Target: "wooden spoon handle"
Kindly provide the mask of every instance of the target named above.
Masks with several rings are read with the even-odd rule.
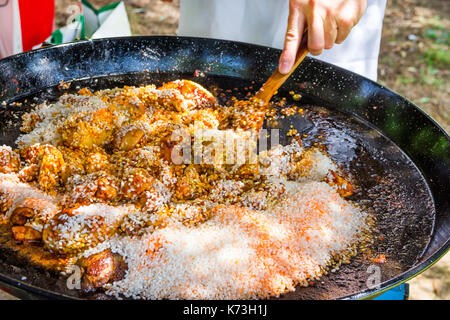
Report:
[[[281,74],[277,68],[256,94],[255,97],[263,101],[264,105],[267,105],[272,97],[281,86],[286,80],[295,70],[304,59],[308,53],[307,42],[307,31],[305,30],[300,44],[297,53],[294,65],[291,70],[288,74]]]

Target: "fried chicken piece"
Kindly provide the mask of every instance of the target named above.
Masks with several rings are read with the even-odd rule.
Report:
[[[121,220],[128,214],[128,209],[121,207],[116,207],[103,204],[92,204],[85,206],[77,206],[73,208],[65,209],[54,216],[52,220],[44,226],[42,237],[45,247],[55,253],[69,255],[75,254],[92,247],[112,236],[117,230]]]
[[[12,230],[13,237],[15,241],[20,243],[25,242],[40,242],[42,238],[41,232],[38,231],[28,226],[14,226],[13,225]]]
[[[127,200],[136,201],[137,207],[146,212],[152,212],[160,209],[170,201],[170,193],[166,186],[157,179],[149,175],[147,171],[143,169],[134,169],[124,179],[121,190],[122,197]]]
[[[12,230],[13,238],[18,242],[40,242],[42,238],[42,234],[41,233],[44,226],[57,212],[57,208],[55,204],[48,200],[40,198],[26,198],[18,205],[14,209],[10,217],[10,223],[13,225]]]
[[[37,164],[42,158],[45,153],[51,153],[52,150],[56,148],[52,145],[48,144],[41,144],[37,143],[20,150],[22,156],[27,164]]]
[[[23,182],[31,182],[37,180],[39,175],[39,166],[36,164],[31,164],[29,165],[24,167],[20,170],[18,174],[18,178]]]
[[[4,145],[0,147],[0,173],[9,173],[18,172],[20,167],[20,157],[17,153],[13,151],[11,147]]]
[[[32,208],[24,207],[17,207],[12,213],[10,217],[10,220],[11,224],[16,225],[25,225],[33,216],[34,218],[34,211]]]
[[[165,84],[159,88],[158,88],[163,94],[160,99],[166,98],[167,101],[163,101],[163,103],[170,104],[174,106],[176,110],[182,112],[193,109],[207,108],[217,104],[215,97],[207,90],[199,84],[188,80],[177,80]]]
[[[64,167],[64,162],[62,154],[55,148],[48,152],[45,152],[39,164],[39,175],[38,179],[39,183],[41,189],[45,191],[50,191],[60,184],[60,178],[62,174]]]
[[[69,178],[75,175],[85,175],[85,163],[86,153],[79,149],[74,149],[62,146],[58,146],[59,149],[63,155],[65,163],[65,169],[62,176],[62,180],[64,185],[66,184]]]
[[[139,121],[123,126],[118,130],[113,142],[115,150],[128,151],[146,146],[161,146],[167,141],[171,139],[172,133],[181,126],[176,122],[170,121],[170,119],[166,119],[164,120],[158,120],[153,122]]]
[[[144,146],[146,147],[138,148],[134,149],[127,152],[122,151],[118,151],[113,154],[110,158],[110,163],[114,165],[111,166],[111,173],[118,177],[123,177],[129,174],[130,170],[139,168],[146,170],[150,174],[155,177],[159,174],[161,166],[160,153],[160,148],[153,146]]]
[[[129,151],[135,148],[145,135],[144,129],[139,128],[134,125],[123,128],[121,128],[120,133],[116,138],[114,142],[115,146],[118,150]]]
[[[25,181],[32,181],[34,175],[38,170],[37,178],[41,189],[48,192],[54,192],[55,187],[59,186],[65,169],[65,162],[62,154],[56,147],[49,145],[35,144],[24,150],[24,159],[30,166],[37,165],[39,169],[34,168],[30,168],[30,174],[26,176],[25,172],[21,175]]]
[[[11,224],[21,226],[25,225],[31,227],[40,232],[41,232],[45,224],[49,222],[56,214],[58,210],[57,206],[52,202],[48,200],[39,198],[32,198],[30,197],[23,200],[20,204],[16,206],[11,215],[10,220]]]
[[[122,256],[116,253],[112,253],[110,248],[99,253],[82,258],[76,263],[81,267],[83,275],[81,283],[81,290],[86,293],[94,291],[98,288],[103,287],[105,284],[120,280],[124,277],[128,267]]]
[[[84,204],[100,202],[106,203],[115,202],[119,189],[119,183],[115,177],[105,172],[101,171],[101,172],[89,174],[78,179],[71,181],[70,186],[71,191],[67,200],[67,204]]]
[[[196,198],[206,193],[207,189],[206,190],[207,185],[201,180],[201,178],[194,165],[189,165],[184,171],[183,175],[178,181],[175,187],[175,197],[180,200],[188,200]]]
[[[120,226],[120,231],[125,234],[131,236],[141,235],[147,232],[166,227],[169,223],[181,223],[187,226],[193,226],[205,221],[211,216],[211,210],[205,209],[205,205],[198,201],[198,205],[187,204],[181,203],[162,206],[159,210],[143,212],[141,211],[134,212],[126,216]]]
[[[102,146],[112,141],[114,128],[114,117],[112,108],[108,108],[110,107],[92,111],[79,113],[73,115],[67,119],[61,129],[61,134],[64,145],[74,148],[90,149],[96,146]]]
[[[142,100],[142,94],[138,88],[137,91],[135,87],[125,86],[119,94],[112,97],[111,104],[117,106],[119,112],[120,112],[128,119],[138,119],[145,115],[146,109],[145,103]],[[151,87],[155,86],[148,86]]]
[[[143,169],[134,169],[124,178],[121,190],[122,197],[128,200],[135,200],[140,197],[143,193],[159,183],[157,179],[149,175],[147,171]]]
[[[95,173],[96,172],[103,171],[108,172],[110,169],[110,164],[108,160],[108,155],[104,152],[103,148],[99,150],[91,153],[86,157],[85,162],[85,170],[87,174]]]

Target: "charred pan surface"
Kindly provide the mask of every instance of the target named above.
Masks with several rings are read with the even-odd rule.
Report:
[[[353,294],[368,289],[367,280],[371,274],[368,268],[373,265],[381,267],[381,282],[389,280],[412,267],[422,255],[431,237],[436,213],[432,196],[424,178],[408,157],[394,144],[378,132],[365,125],[362,121],[328,109],[310,105],[302,107],[307,111],[302,118],[284,120],[282,127],[289,127],[292,122],[301,123],[304,145],[309,146],[321,139],[331,156],[351,178],[355,182],[356,188],[355,193],[349,198],[373,213],[376,218],[376,225],[373,245],[368,251],[352,260],[350,264],[343,265],[338,272],[329,274],[306,288],[298,288],[295,292],[284,295],[281,299],[332,299]],[[386,255],[386,262],[380,263],[376,261],[380,254]]]
[[[363,126],[361,122],[355,118],[351,119],[341,114],[321,108],[314,108],[310,118],[314,125],[304,140],[306,145],[317,140],[317,136],[322,133],[329,153],[353,178],[358,186],[358,190],[354,194],[351,199],[374,212],[377,218],[378,240],[375,244],[374,250],[384,253],[395,258],[402,266],[403,271],[417,262],[417,258],[422,254],[431,236],[435,214],[434,204],[427,183],[422,175],[409,158],[395,145],[376,131]],[[337,143],[343,140],[347,143]]]

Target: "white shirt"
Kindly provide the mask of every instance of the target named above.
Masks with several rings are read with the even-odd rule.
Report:
[[[289,0],[182,0],[180,4],[180,19],[178,32],[179,36],[192,36],[232,40],[257,44],[282,49],[287,25]],[[376,81],[378,58],[381,37],[382,25],[386,4],[386,0],[368,0],[366,11],[357,26],[353,28],[348,37],[342,44],[335,44],[332,49],[326,50],[316,58],[339,66],[367,77]]]

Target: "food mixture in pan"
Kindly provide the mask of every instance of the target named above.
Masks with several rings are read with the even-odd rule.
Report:
[[[334,270],[357,254],[358,248],[370,235],[371,216],[346,198],[353,193],[352,185],[322,148],[304,148],[296,131],[290,132],[292,142],[286,146],[274,145],[268,150],[262,150],[252,129],[260,116],[257,101],[234,101],[233,106],[220,106],[212,94],[196,83],[186,80],[178,80],[160,86],[127,87],[93,92],[83,88],[76,94],[63,94],[56,103],[44,103],[24,116],[17,151],[8,146],[0,147],[0,222],[12,235],[14,245],[26,255],[28,247],[39,248],[39,257],[29,255],[32,262],[64,273],[76,266],[81,270],[81,290],[85,292],[103,291],[112,296],[151,299],[238,299],[267,298],[294,290],[297,285],[306,286],[330,270]]]

